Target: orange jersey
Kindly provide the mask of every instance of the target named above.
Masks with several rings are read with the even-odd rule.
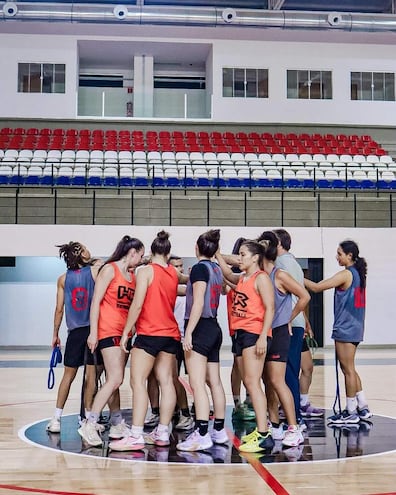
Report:
[[[265,307],[260,296],[255,287],[255,282],[258,275],[262,274],[268,276],[264,271],[258,271],[246,280],[243,274],[240,278],[234,291],[231,312],[231,322],[230,327],[235,331],[239,329],[252,333],[260,335],[262,333],[265,311]]]
[[[138,319],[136,323],[137,334],[142,335],[164,337],[170,337],[181,340],[180,331],[174,315],[174,310],[177,293],[178,281],[178,277],[175,268],[171,265],[164,267],[154,263],[151,264],[154,274],[153,279],[147,290],[146,296]]]
[[[114,270],[114,276],[110,283],[100,304],[98,327],[98,340],[108,337],[121,336],[127,319],[129,308],[132,302],[135,290],[136,282],[135,275],[131,272],[131,281],[126,280],[121,273],[116,263],[110,263]]]

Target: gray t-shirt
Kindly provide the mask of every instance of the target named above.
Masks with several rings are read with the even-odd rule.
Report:
[[[275,262],[275,266],[284,270],[290,274],[297,282],[304,286],[304,274],[302,269],[293,254],[287,252],[277,257]],[[300,312],[295,318],[292,322],[292,327],[300,327],[305,328],[305,320],[303,312]],[[293,308],[296,303],[297,299],[293,294]]]

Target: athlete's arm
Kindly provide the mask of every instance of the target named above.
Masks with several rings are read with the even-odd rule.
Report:
[[[187,352],[192,350],[192,334],[202,314],[204,306],[204,299],[207,283],[204,281],[197,280],[199,281],[194,282],[192,286],[193,290],[193,302],[190,315],[187,326],[185,330],[185,334],[183,344],[183,349]]]
[[[59,338],[59,331],[61,323],[63,318],[64,310],[64,287],[66,275],[65,273],[58,278],[57,282],[57,286],[56,305],[54,313],[54,324],[52,342],[52,347],[60,346],[61,342]]]
[[[106,264],[99,273],[96,279],[94,291],[90,309],[90,333],[87,340],[87,344],[92,353],[95,350],[98,342],[98,322],[99,318],[100,304],[110,283],[114,276],[114,270],[112,265]]]
[[[233,273],[228,263],[225,258],[220,252],[216,252],[215,256],[218,263],[222,271],[224,278],[225,278],[233,284],[237,284],[240,276],[240,274],[237,274]],[[235,257],[239,258],[236,254]]]
[[[304,278],[304,284],[307,289],[313,292],[322,292],[325,290],[339,287],[345,289],[349,288],[352,282],[352,275],[349,270],[344,269],[328,279],[323,280],[319,282],[314,282],[308,279]]]
[[[150,265],[138,269],[136,276],[136,285],[133,300],[128,312],[128,316],[124,328],[120,343],[120,347],[126,352],[129,352],[126,347],[129,336],[132,332],[132,337],[136,331],[135,326],[136,322],[141,312],[144,302],[146,296],[147,290],[153,279],[153,267]]]
[[[256,289],[260,296],[262,300],[263,304],[265,308],[265,312],[262,330],[261,334],[259,338],[256,343],[256,353],[259,355],[266,353],[267,343],[267,335],[271,328],[275,310],[274,297],[274,292],[272,283],[268,275],[263,274],[259,274],[256,279],[255,284]]]

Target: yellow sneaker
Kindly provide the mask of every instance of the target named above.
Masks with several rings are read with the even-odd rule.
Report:
[[[269,431],[264,436],[257,432],[257,434],[248,441],[240,445],[239,449],[241,452],[254,453],[272,449],[274,445],[274,441]]]
[[[242,436],[241,439],[242,442],[245,443],[256,437],[258,434],[257,426],[253,431],[248,434]]]

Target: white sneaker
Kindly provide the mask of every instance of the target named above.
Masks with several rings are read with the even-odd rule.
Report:
[[[229,440],[228,436],[225,429],[224,428],[220,430],[215,430],[213,429],[210,433],[211,438],[214,444],[224,444],[228,442]]]
[[[143,436],[141,435],[138,437],[132,437],[130,434],[129,436],[113,441],[109,443],[109,449],[113,451],[117,451],[121,452],[126,451],[142,450],[145,444]]]
[[[194,421],[192,417],[190,416],[185,416],[181,415],[179,420],[175,427],[176,430],[189,430],[193,428],[194,426]]]
[[[284,446],[295,447],[299,445],[304,442],[304,438],[298,426],[289,426],[282,440],[282,443]]]
[[[164,431],[160,433],[158,431],[158,427],[151,432],[152,433],[146,434],[144,435],[144,439],[146,444],[161,446],[161,447],[168,446],[170,443],[169,433],[168,431]]]
[[[97,428],[96,423],[89,422],[86,419],[78,430],[78,432],[83,439],[86,443],[92,446],[101,446],[103,442],[98,432]]]
[[[125,423],[125,420],[122,420],[120,424],[115,425],[111,425],[109,432],[109,438],[116,439],[124,438],[125,437],[129,435],[130,435],[130,430],[129,426]]]
[[[271,433],[274,440],[283,440],[283,439],[285,436],[285,430],[283,426],[283,423],[282,423],[277,427],[273,427],[271,424]]]
[[[186,440],[177,444],[176,449],[184,451],[197,451],[204,450],[208,449],[213,446],[213,443],[209,433],[203,436],[200,435],[198,429],[196,429],[188,436]]]
[[[60,433],[61,429],[61,423],[59,418],[53,417],[47,425],[46,427],[46,431],[53,433]]]
[[[146,426],[151,426],[156,427],[159,423],[159,418],[160,420],[159,414],[156,414],[152,413],[145,419],[144,424]]]

